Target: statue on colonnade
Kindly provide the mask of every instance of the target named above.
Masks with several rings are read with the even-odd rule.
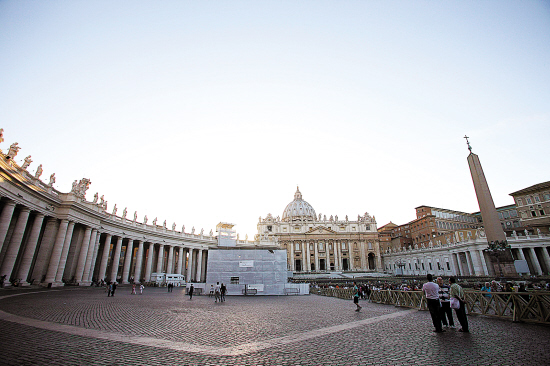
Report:
[[[20,149],[17,142],[16,142],[11,145],[10,146],[7,156],[7,159],[13,159],[17,154]]]
[[[167,226],[166,225],[166,220],[164,220],[163,224],[163,228],[167,229],[166,228]]]
[[[156,216],[152,223],[155,227],[157,222],[157,217]]]
[[[137,218],[137,211],[134,212],[133,222],[136,222]]]
[[[127,216],[127,207],[125,207],[123,211],[123,212],[122,216],[125,220]]]
[[[148,220],[148,219],[147,215],[145,215],[143,220],[143,224],[147,224]]]
[[[48,185],[50,187],[52,187],[55,182],[56,182],[55,173],[53,173],[50,175],[50,179]]]
[[[39,179],[43,172],[42,164],[40,164],[37,169],[35,173],[35,178],[38,179]]]
[[[31,157],[31,155],[27,156],[24,160],[24,162],[22,166],[21,167],[22,169],[26,169],[32,162]]]
[[[98,193],[97,191],[94,195],[93,199],[93,203],[96,204],[98,200]]]
[[[112,214],[115,215],[116,215],[118,209],[116,204],[116,202],[112,211]]]
[[[191,234],[193,234],[194,236],[195,230],[194,225],[192,228]]]
[[[174,222],[172,226],[172,231],[175,231],[176,223]]]

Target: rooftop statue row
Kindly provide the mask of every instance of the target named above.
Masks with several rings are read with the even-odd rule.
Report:
[[[328,220],[326,215],[319,214],[318,219],[317,221],[332,222],[349,222],[349,220],[348,215],[345,216],[345,220],[344,221],[340,221],[338,220],[338,216],[336,214],[335,216],[331,215]],[[358,222],[374,222],[375,218],[370,216],[367,211],[364,215],[365,216],[358,215],[357,223]],[[262,220],[262,219],[261,215],[259,218],[259,222],[276,222],[281,221],[279,216],[278,215],[275,219],[270,212],[268,214],[265,219]]]
[[[80,181],[76,180],[72,183],[72,187],[70,193],[81,200],[86,201],[86,193],[90,186],[91,180],[87,178],[82,178]],[[11,144],[8,153],[4,155],[6,160],[11,164],[15,163],[14,159],[21,149],[17,142]],[[97,206],[106,213],[108,205],[107,207],[108,202],[104,199],[104,195],[101,196],[96,192],[91,203]],[[25,171],[21,173],[28,174],[26,171],[27,169],[33,161],[31,155],[29,155],[23,159],[23,162],[19,169]],[[43,170],[42,164],[40,164],[33,176],[36,180],[40,180]],[[55,173],[52,173],[47,187],[52,188],[56,180]],[[0,127],[0,143],[4,142],[4,129]],[[115,203],[111,214],[115,217],[118,209]],[[126,219],[127,215],[127,208],[124,208],[121,218]],[[133,222],[137,222],[137,211],[134,212]],[[148,219],[146,214],[142,223],[146,226]],[[162,227],[167,229],[167,223],[165,219]],[[175,221],[172,225],[172,231],[175,231],[176,226]],[[199,236],[204,236],[204,229],[201,229]],[[158,219],[155,218],[152,223],[155,227]],[[181,232],[185,234],[185,225],[183,225]],[[195,236],[195,228],[193,227],[191,234]],[[210,236],[213,237],[213,231],[210,229]]]

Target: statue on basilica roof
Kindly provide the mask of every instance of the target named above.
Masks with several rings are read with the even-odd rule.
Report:
[[[3,142],[4,142],[4,138],[3,135],[4,129],[2,128],[0,128],[0,143]]]

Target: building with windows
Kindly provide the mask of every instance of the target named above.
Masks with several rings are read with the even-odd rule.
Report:
[[[537,229],[544,233],[548,233],[550,224],[550,181],[548,182],[540,183],[509,194],[514,198],[514,199],[521,226],[534,233],[536,233]]]
[[[358,215],[357,220],[349,220],[348,216],[341,220],[336,216],[317,215],[314,209],[307,201],[303,200],[301,192],[297,189],[293,199],[283,211],[282,217],[273,217],[270,213],[264,218],[260,218],[257,225],[258,231],[256,238],[261,243],[275,241],[280,248],[287,250],[288,270],[297,273],[338,271],[354,271],[361,272],[382,270],[382,264],[380,254],[380,243],[375,218],[367,213],[363,215]]]

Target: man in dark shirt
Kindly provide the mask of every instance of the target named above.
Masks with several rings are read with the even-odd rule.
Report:
[[[450,295],[449,297],[450,286],[445,284],[444,283],[442,278],[438,276],[437,282],[439,286],[439,295],[441,307],[440,308],[440,317],[442,322],[445,327],[449,327],[454,328],[454,323],[452,315],[452,310],[450,306]]]

